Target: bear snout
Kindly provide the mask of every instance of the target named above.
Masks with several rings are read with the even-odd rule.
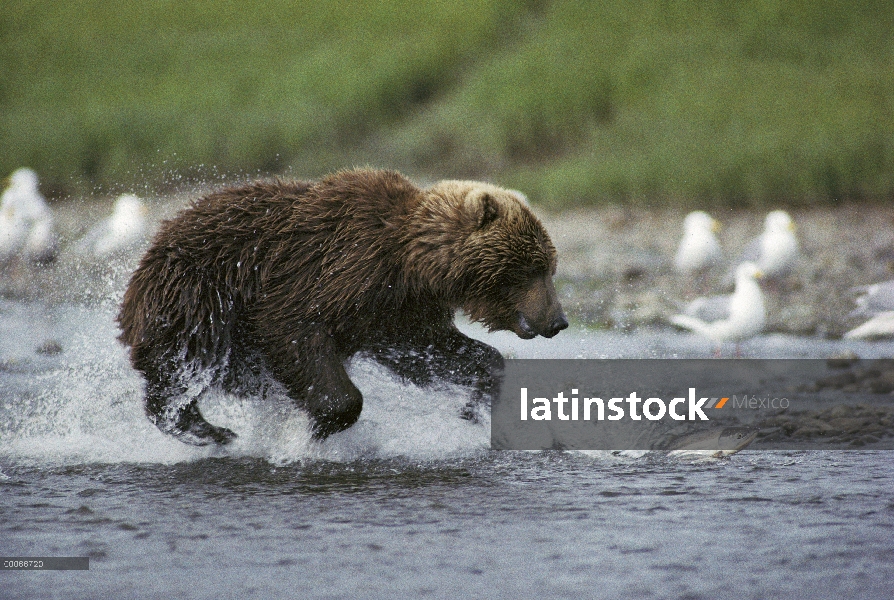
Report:
[[[514,331],[521,339],[531,339],[539,335],[548,338],[552,338],[561,331],[567,328],[569,324],[565,315],[560,309],[558,315],[546,325],[542,327],[536,327],[521,311],[517,315],[516,327]]]
[[[521,339],[530,339],[539,335],[550,339],[568,327],[568,322],[559,302],[553,283],[549,275],[537,279],[525,294],[517,312],[517,322],[513,330]]]
[[[551,323],[547,332],[543,333],[543,336],[549,338],[553,337],[563,330],[567,328],[569,324],[565,315],[560,312],[560,313],[552,323]]]

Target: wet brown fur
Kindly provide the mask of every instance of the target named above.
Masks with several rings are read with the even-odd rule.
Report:
[[[192,432],[191,443],[228,442],[232,433],[207,424],[198,413],[194,397],[187,394],[190,381],[207,369],[216,381],[239,388],[243,374],[268,370],[286,389],[296,403],[310,412],[319,438],[350,426],[359,416],[362,399],[344,371],[343,362],[357,352],[367,352],[408,379],[422,384],[442,376],[492,391],[494,382],[480,383],[501,359],[494,349],[463,336],[452,324],[454,310],[460,308],[491,329],[519,330],[519,313],[541,334],[561,312],[552,283],[557,254],[541,224],[520,199],[506,190],[482,183],[445,181],[421,190],[396,171],[352,170],[337,173],[316,182],[260,181],[211,193],[163,224],[129,283],[118,318],[122,341],[130,347],[132,363],[147,379],[147,412],[163,430],[176,434]],[[428,364],[406,357],[414,350],[428,351]]]

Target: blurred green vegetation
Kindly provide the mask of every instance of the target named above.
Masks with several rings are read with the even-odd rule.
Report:
[[[526,191],[533,200],[555,207],[618,201],[767,204],[891,198],[894,184],[894,2],[865,0],[763,1],[517,2],[506,0],[307,2],[272,0],[261,2],[147,0],[110,5],[103,0],[41,1],[8,2],[0,13],[0,173],[27,164],[51,181],[105,188],[172,185],[180,179],[276,173],[310,177],[350,165],[394,166],[420,178],[471,177],[491,179]]]

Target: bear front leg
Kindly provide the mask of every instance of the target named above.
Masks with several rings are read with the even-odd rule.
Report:
[[[452,325],[450,327],[428,332],[424,335],[387,342],[372,349],[372,357],[406,380],[420,386],[426,386],[437,380],[473,388],[472,397],[461,412],[460,417],[477,422],[481,406],[489,406],[495,395],[499,393],[504,363],[502,355],[493,347],[464,335]]]
[[[343,363],[344,359],[332,338],[320,328],[315,328],[300,333],[292,332],[284,349],[281,345],[267,344],[266,359],[274,375],[285,387],[295,405],[308,412],[311,418],[313,437],[321,441],[330,435],[347,429],[358,420],[362,409],[362,394],[349,378]]]

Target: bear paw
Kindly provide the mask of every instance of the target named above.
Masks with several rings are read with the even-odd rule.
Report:
[[[230,443],[238,437],[236,433],[226,428],[212,425],[206,422],[198,422],[190,425],[188,428],[173,432],[176,437],[181,441],[196,446],[204,446],[213,443],[220,445],[226,445]]]

